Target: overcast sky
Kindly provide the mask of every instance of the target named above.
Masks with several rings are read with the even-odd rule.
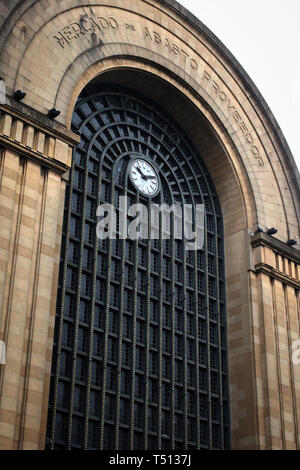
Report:
[[[248,3],[237,0],[180,0],[178,1],[197,17],[222,41],[244,68],[262,94],[278,122],[284,134],[299,168],[300,168],[300,0],[252,0]]]

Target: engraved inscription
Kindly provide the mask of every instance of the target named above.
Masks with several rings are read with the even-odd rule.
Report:
[[[190,56],[186,51],[181,48],[176,44],[172,42],[166,37],[162,37],[159,33],[154,30],[150,32],[148,28],[144,26],[143,34],[145,39],[164,47],[167,48],[168,52],[176,56],[181,56],[184,60],[185,66],[189,63],[192,69],[196,71],[198,70],[198,63],[192,58]]]
[[[110,31],[115,32],[123,28],[138,41],[142,39],[151,46],[163,48],[166,53],[172,58],[178,57],[183,66],[196,74],[199,82],[208,92],[218,106],[222,107],[232,122],[236,130],[234,132],[240,131],[240,136],[248,147],[259,166],[263,166],[264,162],[260,150],[256,144],[252,133],[246,123],[242,111],[237,109],[229,92],[224,88],[213,78],[212,74],[206,71],[195,58],[171,38],[160,33],[156,30],[142,24],[138,26],[131,23],[125,23],[121,25],[116,18],[107,16],[108,17],[96,16],[90,17],[85,14],[80,16],[79,20],[69,24],[56,33],[53,37],[58,45],[63,49],[67,46],[71,47],[74,42],[81,39],[90,38],[92,46],[102,46],[104,43],[105,33]],[[131,102],[127,102],[128,107],[132,106]]]
[[[135,26],[131,24],[127,24],[126,22],[125,26],[127,30],[135,31]]]
[[[70,46],[72,42],[84,37],[88,35],[92,35],[93,43],[95,43],[95,34],[98,33],[104,34],[107,31],[115,31],[119,29],[118,23],[116,19],[112,17],[95,17],[81,16],[79,20],[68,25],[63,28],[56,34],[52,37],[56,40],[57,44],[63,48],[68,45]]]
[[[213,94],[214,100],[220,104],[224,107],[226,107],[227,111],[233,119],[238,128],[241,132],[241,136],[250,148],[252,154],[257,161],[260,166],[263,166],[264,164],[262,157],[258,148],[255,144],[254,139],[252,135],[244,121],[240,113],[233,104],[232,101],[219,85],[211,76],[207,71],[204,71],[202,78],[202,82],[204,86],[209,87],[213,90]]]

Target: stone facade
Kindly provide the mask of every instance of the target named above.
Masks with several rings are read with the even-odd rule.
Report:
[[[127,0],[112,0],[109,6],[100,1],[63,0],[56,2],[26,0],[21,2],[0,2],[0,68],[7,92],[6,104],[0,105],[0,221],[0,339],[7,344],[7,364],[0,366],[0,449],[44,449],[61,233],[65,183],[73,149],[79,138],[69,130],[75,102],[85,85],[96,77],[142,90],[151,90],[151,97],[179,122],[203,157],[216,187],[222,207],[225,227],[227,304],[228,310],[232,445],[236,449],[299,449],[300,366],[292,363],[292,343],[300,337],[300,257],[298,249],[287,246],[288,239],[299,239],[299,216],[300,212],[299,175],[292,157],[279,128],[258,91],[238,63],[210,31],[173,0]],[[260,233],[253,236],[259,226],[264,230],[275,227],[279,230],[273,237]],[[62,111],[54,123],[45,116],[51,107]],[[18,88],[27,94],[21,104],[10,98]]]
[[[55,304],[62,224],[63,206],[65,183],[63,176],[69,168],[71,157],[71,148],[76,140],[55,130],[39,124],[11,106],[1,106],[1,193],[0,200],[1,222],[1,338],[8,345],[7,364],[1,368],[1,448],[36,448],[44,446],[47,409],[47,400],[52,348]]]

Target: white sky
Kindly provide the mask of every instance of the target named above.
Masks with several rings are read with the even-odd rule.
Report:
[[[255,84],[267,102],[284,134],[299,168],[300,168],[300,12],[300,0],[252,0],[247,3],[240,0],[179,0],[179,2],[203,22],[224,44],[241,64]]]

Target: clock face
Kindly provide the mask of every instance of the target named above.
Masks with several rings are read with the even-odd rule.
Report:
[[[134,159],[130,165],[129,172],[130,178],[135,187],[143,194],[149,197],[152,197],[158,193],[159,189],[159,182],[158,175],[156,171],[152,165],[146,161],[142,159]]]

